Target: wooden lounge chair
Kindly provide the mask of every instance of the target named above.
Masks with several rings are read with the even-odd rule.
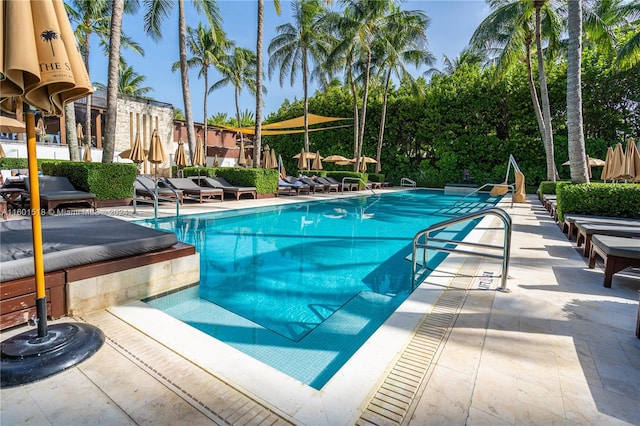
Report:
[[[136,178],[134,185],[135,195],[144,198],[142,199],[153,200],[157,196],[158,201],[175,202],[176,198],[182,205],[184,196],[183,192],[167,186],[161,181],[158,181],[158,186],[156,191],[156,184],[153,178],[141,175]]]
[[[584,242],[583,254],[585,257],[589,256],[590,252],[591,241],[594,234],[623,237],[640,237],[640,227],[637,223],[629,222],[622,221],[610,222],[585,222],[577,221],[575,222],[578,232],[576,243],[579,248]]]
[[[63,176],[38,176],[39,185],[40,199],[44,207],[48,211],[52,211],[58,206],[64,204],[87,203],[96,211],[97,209],[97,202],[96,195],[92,193],[78,190],[73,186],[67,177]],[[28,197],[29,185],[28,179],[25,179],[24,181],[27,192],[23,194],[23,198]]]
[[[236,200],[239,200],[242,195],[247,194],[251,195],[253,199],[257,199],[257,191],[256,187],[244,187],[234,186],[223,178],[219,177],[201,177],[193,176],[190,178],[200,186],[214,188],[222,189],[224,194],[231,194],[235,196]]]
[[[221,203],[223,200],[224,193],[222,189],[214,188],[208,188],[202,187],[195,183],[193,180],[185,178],[167,178],[163,180],[177,190],[181,190],[183,194],[198,199],[201,204],[205,198],[211,200],[218,198]]]
[[[603,283],[604,287],[611,288],[612,280],[613,275],[629,267],[640,267],[640,239],[629,238],[603,235],[592,235],[589,263],[589,268],[595,268],[596,256],[602,257],[605,264],[604,279]]]
[[[577,230],[576,222],[589,223],[615,223],[620,222],[624,224],[630,222],[632,223],[637,222],[637,226],[640,226],[640,219],[631,219],[615,217],[585,215],[573,214],[564,215],[564,222],[561,224],[563,232],[566,232],[568,239],[572,240]]]

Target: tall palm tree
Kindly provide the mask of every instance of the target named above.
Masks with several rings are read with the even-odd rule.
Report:
[[[269,78],[276,68],[280,69],[279,80],[281,87],[288,74],[293,87],[297,74],[301,70],[303,87],[304,125],[304,151],[309,152],[308,112],[308,88],[309,82],[317,73],[311,73],[311,64],[312,60],[317,65],[324,61],[332,44],[330,34],[325,25],[325,15],[326,9],[322,0],[296,0],[291,3],[294,22],[281,25],[276,28],[278,34],[271,40],[268,50],[270,56],[268,66]]]
[[[177,0],[178,8],[178,32],[180,69],[183,97],[187,129],[187,138],[191,157],[195,151],[195,131],[194,126],[188,75],[187,53],[186,42],[186,26],[184,0]],[[148,34],[156,41],[162,38],[161,23],[168,17],[175,3],[173,0],[145,0],[144,30]],[[203,12],[207,18],[212,29],[217,29],[221,28],[221,21],[216,0],[193,0],[191,3],[197,12]]]
[[[582,29],[582,1],[568,1],[568,25],[569,45],[567,61],[567,119],[568,141],[571,180],[575,183],[589,183],[589,178],[584,139],[582,112],[581,75]]]
[[[443,62],[442,69],[439,69],[435,67],[430,68],[422,74],[429,77],[435,75],[452,75],[464,65],[474,66],[478,66],[483,63],[484,55],[479,52],[474,51],[469,48],[464,48],[458,56],[452,59],[445,54],[442,61]]]
[[[231,53],[219,58],[218,62],[215,66],[223,77],[211,85],[209,92],[230,85],[234,87],[234,95],[238,128],[242,124],[239,102],[239,97],[243,88],[247,88],[252,94],[256,95],[257,86],[255,78],[256,77],[257,59],[256,55],[250,50],[245,48],[230,46]],[[240,133],[242,141],[242,133]]]
[[[138,74],[133,68],[122,61],[118,72],[118,80],[117,93],[134,97],[145,97],[149,92],[154,91],[152,87],[142,85],[146,79],[146,76]],[[104,85],[98,83],[95,85],[99,88],[104,89]]]
[[[263,85],[262,81],[263,75],[263,67],[262,63],[264,28],[264,0],[257,0],[257,29],[256,52],[256,110],[255,117],[256,121],[254,139],[254,163],[256,167],[260,167],[261,157],[261,135],[262,109],[263,99],[262,101]],[[280,0],[273,0],[274,7],[278,16],[280,13]]]
[[[107,104],[105,130],[105,144],[103,144],[103,150],[102,163],[112,163],[115,151],[115,138],[117,122],[117,96],[119,89],[120,51],[121,44],[122,24],[124,9],[124,0],[113,0],[112,4],[109,43],[109,53],[107,83]],[[137,2],[132,7],[137,7]]]
[[[383,104],[376,155],[377,162],[375,168],[376,174],[381,172],[381,153],[383,142],[389,89],[392,77],[394,73],[400,80],[411,83],[415,88],[415,80],[405,67],[405,63],[409,63],[418,67],[422,64],[432,65],[436,58],[428,51],[426,31],[430,19],[421,11],[402,12],[395,7],[388,25],[382,31],[382,37],[378,38],[374,47],[376,65],[384,74],[384,87]]]
[[[496,77],[508,70],[523,58],[528,70],[528,82],[535,114],[546,154],[547,172],[547,180],[555,180],[557,175],[554,157],[552,127],[542,44],[543,32],[547,43],[547,49],[552,50],[558,46],[561,29],[561,22],[556,11],[560,4],[555,0],[486,0],[493,11],[479,25],[472,36],[470,44],[475,49],[489,53],[497,51],[499,55],[496,59]],[[531,50],[535,42],[540,90],[540,102],[535,85],[531,61]]]
[[[226,50],[231,44],[226,35],[220,28],[216,29],[205,28],[200,22],[197,28],[187,27],[187,44],[189,49],[193,56],[186,61],[189,68],[198,68],[199,72],[198,76],[204,78],[203,108],[204,138],[204,145],[207,146],[208,133],[207,128],[207,102],[209,91],[208,72],[210,67],[218,63],[220,57],[224,55]],[[175,62],[172,67],[172,71],[176,71],[180,66],[180,62]]]

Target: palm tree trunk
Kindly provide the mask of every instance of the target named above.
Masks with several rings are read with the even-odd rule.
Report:
[[[581,80],[582,18],[582,6],[581,1],[569,1],[568,10],[568,21],[569,43],[567,62],[567,122],[570,168],[571,179],[573,183],[588,183],[589,179],[583,130],[582,105]]]
[[[367,60],[365,72],[365,77],[363,93],[362,118],[361,116],[358,147],[358,151],[355,158],[356,161],[355,166],[356,167],[355,171],[358,171],[360,167],[360,159],[362,155],[362,151],[364,138],[365,124],[367,107],[369,86],[370,72],[371,63],[372,57],[370,49],[367,53]]]
[[[532,68],[531,63],[531,54],[530,43],[526,43],[525,45],[528,79],[528,84],[532,101],[536,119],[544,146],[546,153],[545,132],[545,125],[534,81]]]
[[[80,161],[79,147],[78,142],[76,130],[76,126],[75,107],[73,102],[71,102],[66,104],[64,108],[65,120],[66,142],[67,143],[70,157],[70,161]]]
[[[86,111],[85,120],[85,130],[84,128],[85,143],[90,146],[91,145],[92,125],[91,114],[92,100],[92,96],[90,95],[85,98]],[[84,59],[86,70],[89,75],[89,63],[90,41],[90,33],[87,32],[85,35],[85,55]]]
[[[187,128],[187,134],[188,144],[192,161],[195,150],[195,134],[193,118],[189,85],[186,46],[186,28],[184,4],[184,0],[178,0],[179,12],[179,46],[180,68],[185,116]]]
[[[110,31],[108,72],[107,95],[107,103],[105,137],[103,148],[102,163],[109,163],[113,162],[115,146],[115,138],[117,122],[118,71],[120,59],[120,52],[122,21],[124,5],[124,0],[113,0]]]
[[[257,27],[256,61],[256,119],[254,141],[254,161],[255,167],[261,167],[261,131],[262,109],[262,79],[263,69],[262,62],[263,38],[264,16],[264,0],[258,0]]]
[[[204,137],[205,157],[206,155],[206,151],[208,144],[207,145],[208,137],[207,114],[207,109],[208,87],[208,71],[206,67],[203,69],[205,85],[204,98],[203,112],[204,116]]]
[[[538,68],[543,117],[545,126],[545,134],[543,138],[545,146],[547,165],[547,180],[556,181],[557,173],[554,156],[554,147],[550,108],[547,83],[544,62],[544,58],[541,39],[541,8],[546,0],[534,0],[535,10],[535,32]]]
[[[354,129],[354,148],[353,157],[356,158],[358,152],[359,130],[359,112],[357,98],[357,90],[355,82],[351,73],[349,73],[349,82],[351,90],[353,107],[354,121],[353,127]]]
[[[237,127],[240,128],[242,127],[241,121],[241,117],[239,103],[239,97],[240,89],[237,85],[234,90],[234,94],[236,110],[237,124],[238,122]],[[243,138],[243,134],[241,131],[240,134],[241,142],[244,142]]]
[[[303,85],[304,107],[304,118],[303,116],[304,124],[304,142],[305,152],[309,152],[310,148],[309,140],[308,109],[308,70],[307,53],[305,49],[303,52]]]
[[[388,98],[388,92],[390,84],[391,75],[392,71],[389,68],[386,79],[384,92],[382,113],[381,114],[381,119],[377,149],[376,154],[376,160],[375,173],[380,173],[381,169],[381,153],[384,135],[384,131],[386,118],[386,114]]]

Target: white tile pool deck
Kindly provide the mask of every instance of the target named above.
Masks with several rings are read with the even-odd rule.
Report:
[[[640,277],[616,275],[611,289],[603,288],[601,266],[592,269],[533,196],[525,204],[500,204],[511,214],[514,224],[508,285],[510,293],[496,292],[500,270],[497,262],[450,256],[320,392],[314,390],[137,302],[78,318],[101,327],[108,339],[98,353],[79,365],[48,379],[14,388],[0,390],[0,421],[2,425],[151,424],[306,424],[311,425],[390,424],[505,425],[526,424],[640,424],[640,340],[635,337]],[[316,196],[184,205],[183,213],[327,198]],[[495,243],[502,240],[502,232],[483,232],[488,228],[499,228],[499,221],[483,221],[472,237]],[[151,209],[144,207],[136,217],[130,215],[131,209],[104,209],[128,218],[149,217]],[[1,340],[26,329],[21,327],[1,334]],[[162,208],[162,215],[175,213],[175,206]],[[451,279],[452,272],[461,272],[463,276]]]

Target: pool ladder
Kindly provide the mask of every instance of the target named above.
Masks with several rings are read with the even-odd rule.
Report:
[[[499,207],[492,207],[474,212],[434,224],[429,227],[418,232],[413,239],[412,266],[412,291],[421,283],[417,282],[427,269],[428,249],[461,254],[502,260],[501,285],[499,291],[508,292],[507,282],[512,230],[512,220],[508,213]],[[441,230],[453,225],[466,222],[485,217],[490,215],[496,216],[502,221],[504,228],[504,240],[502,245],[492,245],[473,242],[444,239],[429,237],[432,232]],[[421,270],[418,270],[418,249],[422,249],[422,257]],[[475,247],[482,250],[475,251],[462,249],[457,246]],[[445,244],[443,246],[432,246],[433,243]],[[496,252],[501,250],[501,254]]]
[[[400,186],[403,187],[411,187],[415,189],[417,187],[417,183],[414,180],[404,177],[401,179]]]
[[[355,177],[344,177],[342,180],[342,184],[341,189],[342,187],[342,193],[344,193],[345,183],[348,182],[353,182],[362,183],[364,186],[364,188],[369,190],[375,195],[377,195],[375,191],[373,190],[372,186],[367,183],[363,179]]]
[[[160,199],[169,201],[170,199],[163,198],[158,195],[157,190],[158,186],[158,182],[156,180],[153,190],[136,178],[136,181],[151,195],[153,199],[154,213],[154,219],[158,219],[158,204]],[[179,211],[180,203],[178,195],[176,190],[167,185],[167,188],[171,190],[175,194],[176,210],[176,216],[179,216]],[[136,214],[137,212],[137,201],[142,201],[142,199],[138,200],[136,196],[136,189],[134,183],[133,188],[133,213]],[[173,201],[173,199],[170,200]]]

